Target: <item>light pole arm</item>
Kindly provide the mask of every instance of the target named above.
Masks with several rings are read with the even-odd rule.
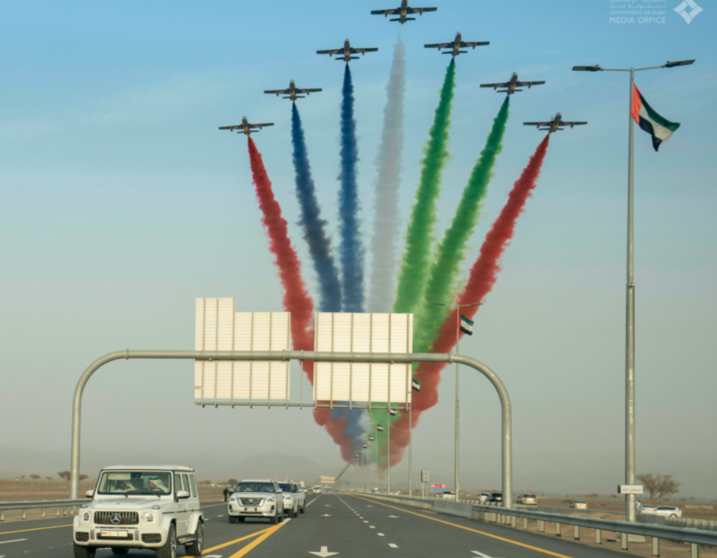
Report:
[[[177,359],[217,361],[288,361],[292,360],[322,362],[403,363],[432,362],[443,363],[460,363],[478,371],[486,377],[496,389],[501,403],[502,445],[502,472],[503,506],[508,508],[512,507],[512,414],[510,398],[504,384],[495,372],[483,363],[467,356],[438,353],[343,353],[299,351],[136,351],[128,350],[109,353],[94,361],[81,375],[74,392],[72,416],[71,467],[70,499],[79,499],[80,442],[81,408],[83,391],[90,377],[102,366],[115,360],[126,359]]]

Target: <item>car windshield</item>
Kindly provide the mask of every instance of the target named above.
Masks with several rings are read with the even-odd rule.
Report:
[[[279,486],[283,492],[292,492],[292,488],[290,484],[286,483],[280,483]]]
[[[167,472],[125,471],[106,471],[101,476],[98,489],[99,494],[144,495],[167,495],[171,494],[171,473]]]
[[[235,492],[242,493],[252,493],[256,492],[273,493],[275,492],[273,483],[261,482],[241,482],[237,484]]]

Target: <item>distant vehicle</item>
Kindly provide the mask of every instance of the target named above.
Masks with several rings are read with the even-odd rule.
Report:
[[[384,15],[385,17],[392,16],[400,16],[396,19],[391,19],[392,22],[397,21],[403,24],[408,21],[412,21],[417,19],[406,16],[417,14],[422,15],[426,12],[433,12],[438,11],[436,7],[413,8],[408,6],[407,0],[402,0],[400,7],[394,9],[372,10],[370,14],[377,15]]]
[[[253,132],[251,131],[258,132],[264,127],[274,126],[274,123],[265,123],[255,124],[249,123],[246,117],[243,117],[241,125],[235,125],[219,127],[220,130],[224,130],[235,131],[245,134],[248,136]]]
[[[315,485],[313,488],[313,494],[320,494],[322,493],[322,489],[321,485]]]
[[[538,85],[545,84],[545,81],[518,81],[518,73],[513,73],[510,80],[508,82],[498,83],[493,83],[481,84],[480,86],[484,88],[491,87],[498,93],[506,92],[509,96],[515,92],[521,92],[520,87],[526,87],[530,88],[534,85]],[[499,91],[498,88],[504,88]]]
[[[573,509],[588,509],[588,503],[584,501],[572,501],[569,507]]]
[[[658,506],[653,514],[667,517],[671,519],[673,518],[676,519],[682,517],[682,511],[679,507],[673,506]]]
[[[284,503],[283,502],[284,512],[293,518],[297,517],[299,513],[304,513],[305,509],[305,494],[292,482],[287,482],[285,483],[278,483],[283,493]]]
[[[488,505],[492,505],[502,503],[503,501],[503,496],[501,492],[492,492],[488,501]]]
[[[460,32],[455,37],[454,41],[446,43],[426,44],[424,48],[436,48],[440,51],[445,48],[450,48],[450,51],[443,52],[443,54],[451,54],[455,57],[462,53],[467,53],[467,51],[460,49],[471,47],[474,49],[478,46],[485,46],[490,44],[490,42],[468,42],[462,41],[462,36]]]
[[[569,126],[572,128],[577,125],[585,125],[589,123],[586,121],[562,121],[562,115],[558,112],[550,121],[532,122],[524,122],[524,125],[532,126],[536,126],[539,131],[548,131],[550,133],[563,130],[563,126]]]
[[[289,99],[294,102],[298,99],[305,98],[302,94],[308,95],[312,92],[320,92],[323,90],[320,88],[315,88],[301,89],[296,87],[294,80],[290,80],[290,85],[288,89],[272,90],[265,90],[264,93],[267,94],[275,94],[277,97],[281,95],[288,95],[283,97],[283,99]]]
[[[487,505],[490,499],[491,495],[491,493],[487,492],[482,492],[478,495],[477,500],[480,505]]]
[[[280,487],[277,481],[267,479],[251,480],[241,480],[237,485],[234,494],[230,497],[228,507],[228,523],[244,522],[247,517],[268,518],[273,525],[284,521],[284,498]]]
[[[378,487],[374,487],[369,491],[372,493],[378,493],[379,491]]]
[[[81,507],[73,522],[74,557],[79,558],[94,558],[97,549],[110,548],[115,555],[125,555],[131,549],[141,549],[154,550],[159,558],[176,557],[179,545],[184,545],[187,556],[200,556],[204,548],[204,517],[201,511],[194,471],[191,467],[175,466],[114,466],[104,468],[100,473],[96,489],[87,491],[86,496],[91,501]]]
[[[455,501],[455,493],[450,491],[444,491],[441,496],[442,499],[446,500]]]
[[[518,499],[518,503],[525,505],[536,505],[538,504],[538,500],[536,496],[533,494],[528,493],[521,495]]]
[[[642,505],[640,508],[640,513],[649,514],[653,514],[656,512],[657,508],[656,506],[650,505]]]
[[[345,39],[343,48],[323,50],[318,50],[316,54],[327,54],[331,57],[338,53],[341,56],[337,56],[336,60],[342,60],[348,63],[352,60],[359,59],[361,58],[357,56],[352,56],[352,54],[360,54],[365,55],[366,52],[375,52],[380,49],[374,47],[368,48],[355,48],[350,45],[349,39]]]

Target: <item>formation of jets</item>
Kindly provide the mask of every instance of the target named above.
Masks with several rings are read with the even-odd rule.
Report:
[[[352,54],[360,54],[365,55],[366,52],[375,52],[380,49],[372,47],[370,48],[354,48],[350,46],[350,41],[346,39],[343,47],[338,49],[318,50],[316,54],[327,54],[331,57],[338,54],[336,60],[342,60],[348,63],[354,59],[359,59],[360,57],[356,56],[352,56]]]
[[[583,121],[563,121],[561,113],[557,113],[550,121],[534,122],[524,122],[524,125],[532,126],[536,126],[538,130],[545,131],[552,133],[563,130],[566,125],[572,128],[577,125],[585,125],[589,122]]]
[[[407,0],[402,0],[401,6],[399,8],[378,10],[372,10],[370,14],[377,15],[384,15],[385,17],[398,15],[398,19],[392,19],[389,21],[397,21],[404,25],[408,21],[412,21],[416,18],[406,16],[416,14],[423,15],[424,12],[434,12],[438,9],[434,7],[413,8],[408,6]]]
[[[538,85],[545,84],[545,81],[519,81],[517,73],[513,73],[511,78],[508,82],[500,83],[495,83],[481,84],[481,87],[487,88],[488,87],[493,87],[496,92],[501,93],[506,93],[509,95],[523,90],[518,87],[526,87],[530,88],[534,85]],[[498,88],[503,88],[505,89],[498,90]]]
[[[474,49],[478,46],[485,46],[490,44],[490,41],[482,42],[468,42],[462,41],[462,36],[459,31],[453,41],[448,43],[425,44],[425,48],[435,48],[440,51],[443,49],[450,48],[450,51],[443,52],[443,54],[451,54],[455,57],[462,53],[467,53],[467,51],[460,49],[471,47]]]
[[[403,23],[417,19],[407,16],[437,11],[437,7],[408,7],[408,0],[402,0],[401,5],[395,9],[372,10],[371,15],[398,16],[390,21]],[[463,41],[460,31],[452,42],[444,43],[426,44],[424,48],[436,48],[440,52],[448,48],[441,54],[450,54],[454,57],[468,52],[465,49],[489,45],[490,41],[476,42]],[[327,54],[346,63],[361,58],[357,54],[364,55],[368,52],[375,52],[380,49],[374,47],[366,48],[356,48],[351,46],[350,41],[346,39],[342,48],[322,50],[318,50],[316,54]],[[522,91],[522,87],[530,88],[535,85],[543,85],[546,81],[519,81],[517,73],[513,73],[510,80],[506,82],[480,84],[484,88],[492,88],[499,93],[505,93],[509,96],[514,93]],[[561,113],[557,113],[550,121],[524,122],[524,125],[536,126],[538,130],[546,131],[550,134],[563,129],[567,126],[571,128],[578,125],[587,125],[582,121],[563,121]],[[322,88],[297,88],[293,79],[287,89],[267,90],[263,93],[281,96],[294,102],[307,96],[313,92],[321,92]],[[228,130],[250,135],[252,131],[257,132],[264,127],[273,126],[273,123],[251,124],[245,116],[240,125],[219,127],[220,130]],[[593,71],[597,71],[598,67],[589,67]]]
[[[246,117],[242,117],[242,123],[238,125],[226,126],[218,128],[221,130],[228,130],[231,132],[236,130],[238,133],[242,133],[248,136],[253,132],[251,131],[258,132],[264,127],[274,126],[274,123],[267,123],[255,124],[249,123]]]
[[[320,88],[310,88],[302,89],[295,86],[294,80],[290,80],[290,85],[288,89],[272,90],[265,90],[264,93],[267,94],[275,94],[277,97],[281,95],[285,95],[282,99],[289,99],[292,101],[296,101],[298,99],[305,98],[303,94],[308,95],[313,92],[320,92],[323,90]]]

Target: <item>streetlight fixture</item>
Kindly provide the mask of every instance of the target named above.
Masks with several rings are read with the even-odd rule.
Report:
[[[455,449],[454,478],[455,500],[456,502],[460,501],[460,465],[459,428],[460,424],[459,420],[460,414],[459,383],[459,366],[456,362],[456,388],[455,411]],[[482,305],[482,303],[470,303],[466,304],[459,304],[453,305],[456,309],[456,354],[459,354],[460,326],[460,322],[461,314],[460,309],[466,307],[473,307]],[[434,302],[433,304],[439,306],[448,306],[444,303]]]
[[[634,153],[634,119],[629,115],[628,187],[627,265],[626,328],[626,395],[625,403],[626,409],[625,438],[625,466],[626,484],[631,485],[635,484],[635,294],[634,271],[634,167],[633,163]],[[666,63],[660,66],[623,69],[603,68],[598,65],[590,66],[574,66],[572,71],[586,71],[590,72],[607,71],[630,72],[630,115],[632,111],[632,104],[635,72],[641,71],[690,65],[694,63],[693,59]],[[626,494],[626,517],[629,522],[635,522],[635,494]]]

